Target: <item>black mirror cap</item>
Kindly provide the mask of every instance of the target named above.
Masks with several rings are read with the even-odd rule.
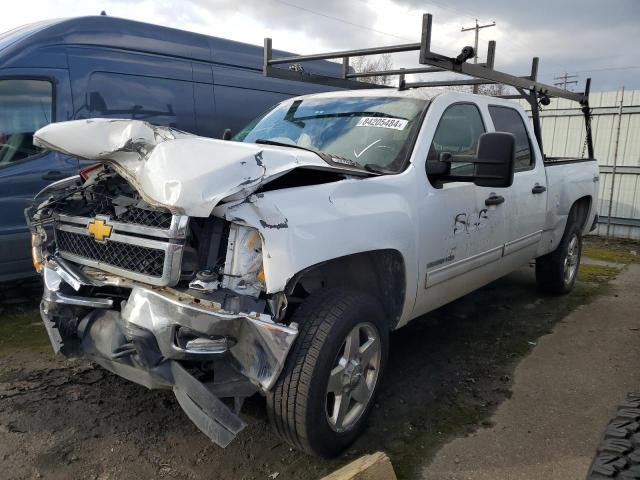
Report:
[[[438,160],[427,160],[426,165],[426,170],[427,176],[431,176],[438,177],[449,175],[451,170],[451,163]]]
[[[222,136],[222,140],[230,140],[232,137],[232,133],[231,129],[227,128],[228,129],[225,129]]]
[[[486,187],[505,188],[509,187],[513,184],[515,165],[515,138],[513,134],[506,132],[491,132],[480,135],[478,143],[477,158],[477,162],[475,166],[474,181],[475,185]]]

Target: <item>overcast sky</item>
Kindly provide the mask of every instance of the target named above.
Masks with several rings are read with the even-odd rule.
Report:
[[[473,32],[460,32],[461,27],[473,27],[476,17],[482,25],[496,21],[496,26],[480,30],[480,56],[485,54],[488,40],[497,40],[496,68],[520,75],[528,75],[532,56],[541,56],[539,74],[542,81],[550,83],[566,72],[579,75],[577,90],[582,90],[586,76],[593,77],[592,91],[613,90],[621,87],[640,89],[640,62],[636,50],[640,42],[640,0],[483,0],[441,0],[433,1],[411,0],[98,0],[21,0],[4,9],[0,18],[0,32],[28,23],[45,19],[98,14],[103,9],[110,15],[208,34],[261,45],[265,36],[273,37],[273,47],[303,53],[315,53],[327,50],[358,48],[419,41],[421,14],[427,12],[434,14],[434,31],[431,50],[455,56],[464,45],[473,45]],[[394,67],[412,66],[417,52],[393,55]]]

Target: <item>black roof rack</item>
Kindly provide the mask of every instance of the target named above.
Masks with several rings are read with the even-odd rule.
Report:
[[[518,95],[501,95],[502,98],[525,99],[530,104],[534,129],[539,145],[542,151],[542,140],[539,110],[539,104],[548,105],[551,97],[568,99],[577,102],[581,105],[585,121],[587,146],[589,158],[593,158],[593,147],[591,131],[591,114],[588,101],[591,78],[586,79],[584,92],[573,92],[539,82],[537,78],[539,58],[533,57],[530,75],[524,76],[517,76],[495,70],[494,66],[496,41],[489,41],[486,63],[471,64],[465,62],[474,56],[474,47],[464,47],[458,57],[450,57],[431,51],[432,14],[423,14],[421,41],[416,43],[314,54],[273,58],[272,41],[269,37],[264,39],[263,74],[266,76],[350,89],[377,88],[389,87],[361,81],[357,79],[372,76],[399,76],[398,88],[433,87],[490,84],[502,84],[517,89]],[[354,72],[349,66],[349,59],[353,57],[403,52],[418,51],[421,67],[367,72]],[[300,64],[310,60],[342,59],[342,77],[331,77],[307,73]],[[412,82],[407,82],[404,77],[409,74],[420,74],[446,71],[464,75],[471,78],[462,79]],[[287,64],[289,68],[280,68],[275,66]]]

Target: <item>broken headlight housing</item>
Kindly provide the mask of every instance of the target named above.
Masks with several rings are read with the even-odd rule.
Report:
[[[262,238],[256,229],[232,223],[230,227],[226,258],[225,262],[222,286],[240,294],[258,296],[265,288],[265,280],[262,253]]]

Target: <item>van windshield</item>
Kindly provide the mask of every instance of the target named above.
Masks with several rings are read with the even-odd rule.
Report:
[[[45,80],[23,79],[0,80],[0,167],[10,163],[27,158],[43,150],[33,145],[33,133],[40,128],[50,123],[52,118],[52,83]]]
[[[419,126],[421,115],[427,104],[425,100],[400,97],[326,97],[294,100],[282,103],[254,121],[234,137],[236,141],[258,143],[262,141],[279,143],[313,150],[328,154],[340,161],[360,166],[371,165],[395,172],[403,168]]]

